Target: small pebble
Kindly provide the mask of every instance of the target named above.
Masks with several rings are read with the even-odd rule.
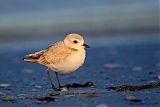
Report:
[[[21,71],[28,74],[32,74],[36,72],[35,71],[31,69],[24,69]]]
[[[114,69],[119,67],[119,65],[117,64],[105,64],[104,67],[110,69]]]
[[[12,96],[5,96],[1,98],[3,101],[8,101],[6,102],[15,101],[15,98]]]
[[[34,88],[30,91],[34,92],[38,92],[39,90],[35,88]]]
[[[137,66],[133,67],[132,71],[133,70],[134,71],[142,71],[142,67]]]
[[[124,99],[128,101],[136,102],[140,102],[143,101],[136,96],[132,95],[128,95],[127,97],[126,95]]]
[[[105,104],[97,104],[99,105],[95,106],[96,107],[109,107]]]
[[[35,85],[34,87],[38,89],[41,89],[43,87],[39,85]]]
[[[27,96],[24,94],[20,94],[16,96],[19,97],[17,98],[23,99]]]
[[[77,95],[71,94],[67,95],[64,96],[66,97],[75,97]]]
[[[49,102],[46,101],[36,101],[37,104],[45,104]]]
[[[146,82],[148,83],[157,83],[157,81],[155,80],[151,80],[151,81]]]
[[[0,88],[6,88],[11,86],[11,85],[6,83],[2,83],[1,85],[0,83]]]

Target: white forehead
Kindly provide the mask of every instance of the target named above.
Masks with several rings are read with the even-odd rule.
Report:
[[[76,40],[83,41],[83,37],[81,35],[74,33],[67,35],[65,39],[72,40]]]

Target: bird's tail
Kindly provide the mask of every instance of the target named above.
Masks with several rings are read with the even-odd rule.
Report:
[[[37,62],[41,55],[43,54],[44,50],[30,54],[24,55],[27,57],[22,59],[25,61],[30,62]]]
[[[23,58],[24,61],[31,62],[38,62],[36,61],[40,58],[31,58],[27,57],[29,58]]]

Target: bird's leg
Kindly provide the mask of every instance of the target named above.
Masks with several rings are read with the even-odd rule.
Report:
[[[59,88],[60,90],[62,87],[60,81],[58,77],[58,72],[55,72],[56,77],[58,82]]]
[[[52,89],[56,91],[57,89],[54,84],[50,76],[50,69],[49,68],[45,71],[47,72],[48,78],[52,87]]]

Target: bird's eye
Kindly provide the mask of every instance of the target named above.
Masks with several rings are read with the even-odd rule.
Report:
[[[76,40],[72,41],[75,43],[78,43],[78,41]]]

